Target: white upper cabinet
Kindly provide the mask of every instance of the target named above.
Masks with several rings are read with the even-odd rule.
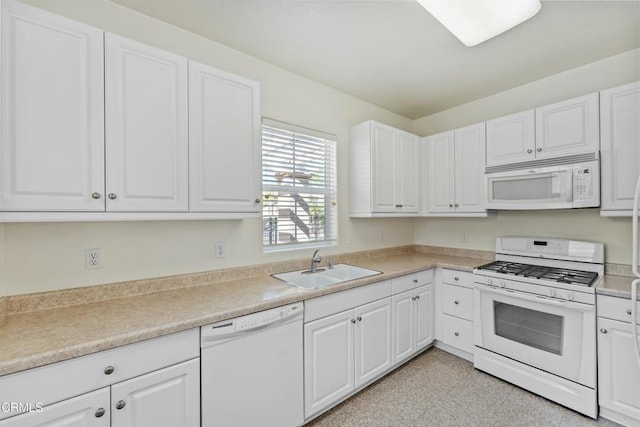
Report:
[[[107,33],[105,37],[105,58],[106,174],[107,211],[147,212],[186,212],[188,208],[188,152],[187,59],[122,37]]]
[[[601,157],[601,214],[606,215],[631,215],[635,188],[640,169],[640,81],[600,92]]]
[[[409,214],[417,214],[419,209],[418,171],[419,139],[416,135],[373,121],[367,121],[350,129],[350,216],[389,216]]]
[[[427,157],[427,186],[426,190],[427,208],[427,214],[438,213],[481,213],[485,212],[484,182],[483,178],[485,159],[485,123],[478,124],[438,134],[425,138]]]
[[[489,167],[536,160],[554,158],[595,152],[599,151],[599,116],[598,93],[587,95],[530,110],[487,121],[487,132],[486,165]]]
[[[189,139],[190,211],[201,212],[249,212],[258,213],[260,209],[261,187],[261,137],[259,83],[191,61],[189,65]]]
[[[534,110],[528,110],[523,112],[487,121],[486,124],[486,166],[492,166],[526,161],[535,159],[535,115]]]
[[[556,103],[536,109],[536,157],[540,159],[552,158],[599,151],[599,96],[597,92],[588,95]]]
[[[0,169],[1,186],[0,193],[0,211],[104,211],[104,128],[103,77],[103,31],[14,1],[2,1],[2,43],[1,118]]]

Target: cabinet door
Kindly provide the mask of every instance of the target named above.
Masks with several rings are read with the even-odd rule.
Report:
[[[304,325],[305,391],[305,419],[330,406],[354,390],[354,336],[355,320],[353,310],[349,310],[308,323]]]
[[[191,61],[189,61],[189,170],[190,180],[189,191],[190,195],[189,210],[197,212],[259,212],[261,193],[260,163],[261,135],[259,95],[259,83]]]
[[[401,205],[399,211],[405,213],[417,213],[419,209],[418,177],[419,141],[417,136],[398,131],[396,143],[396,153],[398,161],[397,170],[398,174],[397,178],[396,199],[397,204]]]
[[[391,365],[391,329],[392,325],[391,318],[391,298],[386,298],[354,309],[357,322],[355,336],[355,388],[359,387],[384,373]]]
[[[395,137],[396,133],[394,129],[374,122],[371,129],[372,185],[372,208],[373,212],[381,213],[390,212],[397,212],[396,203],[396,163]]]
[[[414,316],[416,291],[412,290],[392,296],[392,314],[393,318],[392,323],[393,338],[392,353],[393,363],[396,364],[412,355],[414,351],[416,334]]]
[[[107,33],[105,42],[106,173],[107,211],[184,212],[188,210],[188,137],[187,104],[187,59],[122,37]]]
[[[454,212],[453,202],[454,196],[454,182],[455,178],[454,167],[454,131],[450,131],[434,135],[427,138],[428,162],[428,205],[429,212]]]
[[[485,202],[484,168],[485,162],[485,123],[481,123],[475,125],[455,130],[455,199],[454,206],[456,212],[481,212],[485,210],[484,206]]]
[[[599,151],[599,112],[598,93],[588,95],[535,109],[536,119],[536,159],[549,158],[579,154],[589,152]]]
[[[434,296],[433,285],[428,285],[420,287],[416,291],[416,298],[414,302],[415,308],[415,332],[416,336],[415,341],[415,351],[418,351],[432,343],[434,339]]]
[[[486,166],[494,166],[533,160],[535,157],[535,117],[534,110],[530,110],[490,120],[486,122]]]
[[[599,404],[601,408],[605,408],[627,417],[640,421],[640,372],[633,347],[634,343],[632,337],[633,330],[631,324],[598,317],[598,388]]]
[[[60,402],[52,405],[46,406],[39,412],[34,407],[34,411],[0,421],[0,427],[31,427],[35,426],[42,427],[110,427],[110,393],[109,386],[101,389],[69,399]]]
[[[200,427],[200,374],[199,365],[200,359],[198,358],[162,369],[112,386],[111,412],[114,427],[154,427],[161,426],[184,427]]]
[[[635,187],[640,170],[640,82],[629,84],[600,92],[601,157],[601,206],[602,210],[632,210]]]
[[[103,34],[101,30],[12,1],[2,1],[2,7],[1,130],[0,158],[0,211],[104,211],[104,133]]]

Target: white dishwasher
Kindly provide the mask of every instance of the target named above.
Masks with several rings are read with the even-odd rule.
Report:
[[[295,427],[303,424],[303,303],[297,303],[201,327],[201,398],[203,427],[257,426],[274,427]]]

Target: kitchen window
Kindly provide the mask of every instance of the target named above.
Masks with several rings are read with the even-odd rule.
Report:
[[[268,119],[264,119],[262,128],[263,244],[266,251],[292,248],[321,246],[334,244],[337,236],[336,169],[336,136]]]

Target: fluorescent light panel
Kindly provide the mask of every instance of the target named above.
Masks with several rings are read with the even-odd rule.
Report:
[[[533,17],[541,8],[540,0],[416,0],[431,14],[463,43],[467,46],[474,46],[504,32]]]

